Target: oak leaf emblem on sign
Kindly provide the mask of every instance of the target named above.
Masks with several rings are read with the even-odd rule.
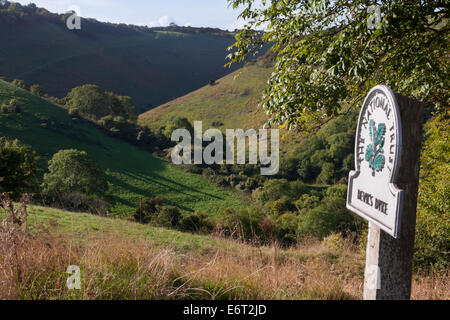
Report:
[[[384,123],[380,123],[377,128],[375,120],[370,120],[369,127],[369,134],[371,142],[367,147],[365,155],[365,159],[369,162],[369,166],[373,171],[371,176],[375,176],[375,172],[380,172],[384,168],[385,162],[385,158],[383,149],[385,140],[386,126]]]

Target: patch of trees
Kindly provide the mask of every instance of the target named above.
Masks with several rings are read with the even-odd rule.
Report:
[[[82,18],[81,22],[83,26],[81,30],[71,30],[81,36],[85,36],[92,37],[92,34],[98,33],[116,35],[135,35],[143,32],[148,33],[153,33],[156,31],[164,31],[177,32],[191,34],[210,34],[228,36],[233,36],[230,32],[216,28],[181,27],[174,24],[167,27],[158,27],[150,28],[146,26],[139,26],[121,23],[119,24],[100,22],[94,19],[88,19]],[[71,16],[71,13],[58,14],[52,13],[45,9],[37,7],[33,2],[25,6],[18,3],[6,1],[4,5],[0,2],[0,24],[4,29],[13,28],[16,23],[25,23],[49,21],[66,29],[66,19]]]
[[[15,200],[20,199],[23,193],[38,193],[41,197],[35,199],[41,203],[71,211],[80,212],[88,212],[99,215],[107,215],[112,203],[107,194],[109,187],[106,175],[103,169],[83,151],[73,150],[59,150],[48,163],[48,171],[40,182],[36,172],[36,162],[38,158],[31,148],[22,144],[17,140],[10,140],[5,137],[0,137],[0,193],[6,192]]]
[[[17,99],[14,98],[10,100],[8,104],[2,104],[0,107],[0,112],[4,114],[15,113],[21,113],[21,109],[19,105],[19,103]]]
[[[19,88],[26,90],[28,90],[28,84],[23,80],[18,79],[14,79],[11,83],[13,85]]]
[[[136,113],[131,98],[127,96],[119,96],[113,93],[103,91],[98,85],[86,84],[72,89],[65,98],[65,106],[73,112],[77,112],[84,117],[96,121],[106,116],[118,117],[122,117],[127,120],[132,121],[136,121]]]
[[[30,23],[49,22],[53,23],[67,30],[66,24],[67,18],[71,16],[73,13],[58,14],[52,13],[45,9],[37,7],[33,2],[25,6],[18,3],[6,1],[4,5],[0,5],[0,25],[4,31],[14,27],[18,24]],[[83,26],[81,30],[70,30],[80,36],[91,37],[91,38],[95,36],[92,34],[98,33],[116,35],[134,35],[143,32],[147,32],[152,33],[153,31],[147,27],[123,24],[104,23],[93,19],[86,19],[82,18],[82,24]]]
[[[293,152],[292,155],[282,161],[280,169],[280,176],[290,180],[301,180],[308,183],[331,184],[341,181],[346,182],[348,173],[354,166],[354,150],[355,126],[357,114],[352,112],[347,115],[337,118],[319,133],[311,136],[307,141]]]
[[[253,204],[240,209],[228,208],[221,210],[216,218],[211,217],[207,213],[198,211],[181,215],[176,207],[164,206],[164,201],[160,196],[142,200],[134,215],[134,220],[138,222],[167,227],[182,231],[203,234],[220,234],[243,241],[260,245],[271,243],[275,241],[285,246],[295,245],[301,239],[311,237],[322,239],[330,235],[339,233],[346,237],[352,237],[356,240],[360,240],[361,232],[365,222],[345,208],[346,185],[336,185],[325,188],[311,188],[298,181],[290,182],[284,179],[272,179],[266,181],[263,188],[256,193],[253,198]]]
[[[157,147],[162,149],[169,146],[169,140],[160,134],[154,134],[150,129],[136,125],[136,114],[132,99],[128,96],[119,96],[114,93],[104,91],[96,85],[87,84],[85,85],[73,88],[63,100],[65,106],[68,110],[70,116],[75,120],[82,118],[88,120],[101,130],[108,135],[125,141],[129,143],[143,148],[149,151],[153,151]]]
[[[147,198],[140,201],[140,205],[136,210],[133,216],[135,221],[143,224],[150,224],[154,226],[170,228],[182,231],[204,234],[208,234],[214,230],[214,221],[204,212],[195,211],[195,212],[182,215],[177,207],[165,205],[163,198],[157,196],[155,197]]]
[[[44,95],[44,89],[41,85],[37,84],[29,85],[23,80],[19,79],[15,79],[11,81],[11,84],[19,88],[30,91],[33,94],[40,97]]]

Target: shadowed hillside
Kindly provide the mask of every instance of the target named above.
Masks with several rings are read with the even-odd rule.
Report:
[[[0,48],[0,76],[4,76],[7,80],[22,79],[29,83],[37,83],[43,86],[46,93],[59,97],[64,97],[71,88],[88,83],[96,84],[107,90],[132,97],[139,111],[143,111],[185,94],[229,73],[230,69],[224,68],[226,52],[226,48],[234,42],[234,34],[216,29],[186,28],[151,29],[143,27],[102,23],[92,19],[81,19],[81,30],[69,30],[66,26],[66,18],[70,15],[59,15],[51,13],[44,9],[14,4],[14,7],[0,9],[0,42],[6,45]]]

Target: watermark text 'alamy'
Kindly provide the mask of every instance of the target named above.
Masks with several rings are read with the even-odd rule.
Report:
[[[224,157],[226,160],[226,164],[246,164],[246,141],[248,138],[248,164],[258,165],[258,159],[261,166],[261,175],[274,175],[278,173],[279,169],[279,129],[260,129],[258,135],[255,129],[250,129],[244,132],[242,129],[227,129],[225,142],[222,132],[217,129],[208,129],[203,134],[202,121],[194,121],[194,128],[193,147],[191,133],[186,129],[177,129],[172,132],[171,140],[178,143],[173,149],[171,154],[172,162],[177,165],[184,164],[224,164]],[[203,141],[210,142],[204,149],[203,146]],[[192,146],[194,150],[194,160],[192,163]],[[270,156],[268,150],[268,145],[270,141]],[[270,130],[270,138],[268,133]]]

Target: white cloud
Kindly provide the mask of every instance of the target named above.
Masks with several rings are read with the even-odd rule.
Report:
[[[166,27],[170,25],[171,23],[175,23],[174,19],[166,15],[161,17],[158,20],[152,21],[149,23],[148,22],[148,27]]]

